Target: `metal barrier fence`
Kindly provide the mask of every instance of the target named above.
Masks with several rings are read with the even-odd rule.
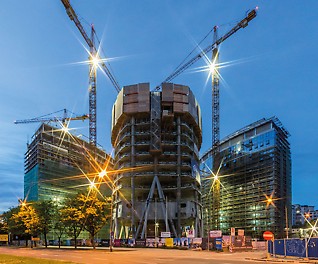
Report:
[[[274,256],[276,255],[283,256],[290,256],[302,258],[318,258],[318,237],[314,237],[316,238],[310,238],[299,239],[295,238],[289,239],[277,239],[273,241],[268,241],[268,252]]]

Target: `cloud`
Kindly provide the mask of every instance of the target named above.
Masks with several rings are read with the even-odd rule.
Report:
[[[15,207],[18,206],[18,199],[12,200],[14,199],[10,200],[4,200],[2,199],[4,198],[0,197],[0,213],[2,213],[9,210],[11,207]]]

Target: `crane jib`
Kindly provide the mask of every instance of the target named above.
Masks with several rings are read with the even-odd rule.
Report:
[[[255,18],[257,14],[256,9],[253,9],[253,10],[249,12],[247,16],[243,19],[240,22],[224,35],[217,40],[211,45],[204,49],[204,50],[194,57],[187,62],[182,65],[178,68],[160,84],[160,85],[155,88],[155,90],[159,90],[163,83],[169,82],[173,79],[179,75],[197,61],[201,58],[207,53],[213,50],[220,44],[240,29],[246,27],[251,20]]]

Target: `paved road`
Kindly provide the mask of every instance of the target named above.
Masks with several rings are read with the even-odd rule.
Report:
[[[97,249],[99,250],[84,249],[80,250],[68,249],[44,249],[16,248],[0,247],[0,253],[14,255],[50,259],[70,261],[77,263],[96,264],[100,263],[107,264],[158,264],[174,264],[178,263],[187,264],[198,264],[215,263],[230,264],[251,263],[255,263],[255,260],[249,260],[245,258],[261,258],[265,256],[265,252],[252,252],[230,253],[221,253],[202,251],[181,250],[167,249],[116,249],[112,252],[105,250]]]

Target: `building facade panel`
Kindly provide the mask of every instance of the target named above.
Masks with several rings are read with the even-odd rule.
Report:
[[[277,118],[271,118],[258,121],[230,135],[220,142],[219,151],[213,158],[211,150],[204,154],[201,160],[201,169],[206,171],[204,178],[211,177],[210,169],[215,172],[219,169],[219,179],[204,180],[203,197],[205,204],[204,218],[206,229],[219,229],[228,235],[231,227],[245,230],[245,234],[261,239],[264,230],[270,230],[278,237],[285,237],[286,226],[291,226],[291,166],[290,147],[287,139],[289,135]]]

